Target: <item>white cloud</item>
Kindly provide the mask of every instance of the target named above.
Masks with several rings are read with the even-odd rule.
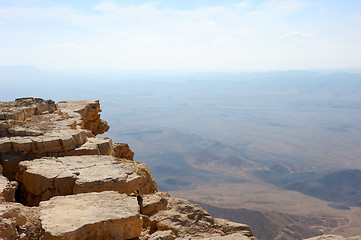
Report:
[[[279,37],[282,39],[289,39],[297,41],[305,42],[309,42],[314,40],[317,39],[316,35],[310,33],[298,32],[292,32],[285,34]]]
[[[161,36],[139,36],[141,37],[137,37],[133,39],[135,42],[145,44],[160,43],[165,39]]]
[[[125,7],[113,2],[103,2],[95,5],[89,10],[81,10],[69,7],[52,6],[27,8],[23,7],[0,8],[0,46],[10,51],[0,56],[0,64],[31,65],[47,68],[108,67],[117,68],[196,69],[255,69],[294,68],[298,63],[301,68],[311,63],[312,54],[320,56],[327,50],[337,54],[341,51],[338,43],[332,38],[322,36],[323,26],[311,25],[303,26],[304,22],[300,18],[300,24],[296,28],[290,20],[294,14],[307,9],[309,3],[298,0],[272,0],[261,4],[251,1],[242,1],[236,5],[204,7],[189,10],[161,9],[152,4],[136,5]],[[328,42],[327,48],[322,49],[309,44],[298,44],[316,41]],[[327,58],[322,64],[326,64],[332,60]],[[361,60],[353,57],[354,62]]]
[[[260,7],[259,7],[254,10],[249,12],[248,15],[250,16],[266,18],[279,18],[285,16],[286,16],[295,12],[303,9],[310,5],[304,1],[294,0],[271,0],[260,5]]]
[[[77,42],[66,42],[64,43],[55,44],[54,46],[56,48],[79,48],[79,43]]]

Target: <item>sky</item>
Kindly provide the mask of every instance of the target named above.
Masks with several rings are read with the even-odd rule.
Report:
[[[323,68],[361,68],[361,0],[246,0],[242,1],[230,0],[184,0],[180,1],[168,0],[131,0],[115,1],[89,0],[85,1],[77,0],[0,0],[0,66],[35,66],[41,69],[58,70],[100,68],[135,70],[187,70],[220,71],[281,70]]]

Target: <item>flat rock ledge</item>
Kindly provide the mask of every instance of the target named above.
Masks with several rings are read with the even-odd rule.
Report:
[[[110,139],[95,139],[94,137],[107,131],[109,127],[106,121],[100,119],[99,111],[101,112],[99,101],[95,100],[73,101],[63,101],[56,104],[51,100],[45,100],[38,98],[21,98],[11,102],[0,102],[0,163],[3,167],[3,175],[14,181],[17,168],[20,161],[27,160],[49,156],[86,155],[93,154],[112,155],[116,154],[112,150],[112,143]]]
[[[40,218],[44,232],[43,240],[52,239],[92,239],[96,240],[109,239],[117,239],[122,240],[135,238],[140,236],[143,222],[140,216],[138,203],[135,197],[129,197],[125,194],[121,194],[113,191],[107,191],[99,193],[87,193],[68,196],[64,196],[54,197],[48,201],[44,201],[40,203]]]
[[[73,156],[54,158],[44,158],[21,162],[19,166],[19,171],[16,178],[20,185],[21,194],[20,201],[29,206],[36,206],[41,201],[49,200],[53,196],[71,195],[81,193],[109,191],[116,191],[120,193],[125,193],[129,195],[137,190],[142,194],[147,193],[152,193],[157,191],[157,186],[148,168],[143,164],[138,162],[125,159],[121,159],[111,156],[85,155],[87,156]]]

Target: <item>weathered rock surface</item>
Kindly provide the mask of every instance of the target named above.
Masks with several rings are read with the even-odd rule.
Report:
[[[89,154],[90,150],[86,151],[93,145],[93,151],[91,154],[109,154],[112,145],[111,140],[107,141],[97,140],[86,140],[108,130],[109,127],[105,121],[101,120],[99,115],[100,109],[99,101],[64,101],[57,104],[50,100],[46,101],[38,98],[27,98],[23,99],[18,99],[13,102],[0,103],[0,163],[4,169],[4,175],[13,181],[19,162],[23,160],[29,160],[45,156],[81,155],[82,153]],[[87,146],[81,148],[86,142]],[[108,149],[106,145],[109,145]]]
[[[245,239],[253,239],[253,233],[248,225],[230,222],[223,219],[212,218],[208,213],[197,205],[193,204],[186,200],[182,199],[174,198],[165,193],[158,192],[157,194],[144,195],[143,204],[143,212],[146,216],[144,219],[144,225],[143,227],[149,231],[149,233],[160,231],[170,230],[178,237],[185,236],[189,236],[193,239],[200,239],[206,237],[223,236],[238,233],[245,237]]]
[[[0,204],[0,239],[7,239],[12,240],[19,239],[21,235],[18,229],[26,223],[26,218],[22,215],[20,211],[21,205],[19,204]]]
[[[15,181],[10,181],[5,177],[1,175],[0,176],[0,202],[4,201],[7,202],[14,202],[15,200],[15,192],[18,186],[18,183]]]
[[[40,201],[47,200],[54,196],[68,195],[82,193],[108,191],[113,190],[122,193],[131,194],[137,190],[141,193],[151,193],[157,191],[157,186],[148,169],[144,164],[126,159],[118,159],[112,156],[97,156],[87,155],[85,156],[73,156],[54,158],[45,158],[21,162],[19,171],[16,178],[20,184],[22,195],[20,200],[24,203],[31,206],[38,205]]]
[[[75,125],[82,129],[87,129],[91,131],[94,136],[101,134],[107,131],[109,127],[106,121],[100,119],[99,111],[101,112],[99,101],[93,101],[85,100],[83,101],[62,101],[57,104],[58,108],[62,114],[67,116],[75,120]],[[73,124],[72,126],[74,129],[75,127]]]
[[[226,236],[218,236],[214,237],[204,238],[201,240],[248,240],[249,238],[243,235],[238,233],[233,233],[235,234],[231,234]]]
[[[0,202],[14,202],[15,200],[15,192],[18,186],[18,183],[14,181],[10,181],[5,177],[2,174],[2,168],[0,164]]]
[[[324,235],[315,237],[311,238],[304,239],[307,240],[361,240],[361,236],[358,236],[346,238],[341,236],[335,235]]]
[[[176,237],[174,233],[170,230],[166,230],[168,231],[158,231],[150,235],[148,240],[172,240],[176,239]]]
[[[67,196],[55,197],[47,201],[40,202],[40,219],[45,232],[42,239],[100,239],[129,239],[139,237],[142,229],[142,220],[139,214],[139,207],[136,198],[114,192],[109,191],[98,193],[89,193]]]
[[[31,98],[21,98],[17,99],[13,102],[0,102],[0,110],[1,108],[0,116],[0,120],[18,120],[23,121],[32,116],[41,114],[45,112],[53,112],[56,108],[55,103],[51,100],[44,101],[43,99],[39,98],[35,98],[29,97]],[[6,129],[1,129],[5,135],[12,134],[4,131]]]
[[[66,153],[65,155],[70,156],[92,155],[114,155],[114,152],[112,148],[112,143],[111,139],[105,138],[88,138],[86,142],[82,145],[80,147],[76,148],[72,151]]]
[[[113,143],[113,149],[114,153],[113,155],[118,158],[123,158],[131,160],[133,160],[134,154],[134,152],[130,149],[128,144],[124,143]]]
[[[0,102],[0,239],[126,239],[137,238],[141,240],[206,239],[254,239],[252,232],[248,226],[219,219],[215,219],[197,205],[192,204],[185,200],[174,198],[166,193],[159,192],[150,171],[144,163],[133,161],[134,153],[126,143],[114,143],[108,138],[97,138],[96,135],[103,133],[109,128],[106,122],[100,119],[100,108],[99,101],[63,101],[56,104],[50,100],[46,101],[38,98],[25,98],[6,103]],[[10,202],[15,200],[28,206]]]

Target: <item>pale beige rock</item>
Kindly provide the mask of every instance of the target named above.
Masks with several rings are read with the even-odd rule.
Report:
[[[18,186],[18,183],[15,181],[10,181],[5,177],[1,175],[0,176],[0,202],[4,201],[7,202],[14,202],[15,200],[15,192]]]
[[[118,158],[123,158],[131,160],[133,160],[134,154],[134,152],[130,149],[128,144],[124,143],[113,143],[113,149],[114,153],[113,155]]]
[[[248,240],[250,239],[246,236],[239,233],[235,233],[233,234],[232,234],[224,236],[219,236],[206,238],[202,238],[202,240]]]
[[[49,156],[59,157],[60,156],[90,154],[113,155],[112,144],[111,140],[99,140],[94,138],[95,135],[103,133],[109,129],[109,127],[106,122],[100,119],[99,111],[101,113],[99,101],[90,100],[84,101],[68,101],[60,102],[57,107],[54,102],[50,100],[44,100],[36,98],[25,98],[10,102],[0,102],[0,164],[3,165],[4,171],[3,175],[7,177],[11,180],[15,179],[18,163],[23,160],[27,160]]]
[[[10,120],[10,119],[23,121],[30,117],[34,115],[41,114],[47,112],[53,112],[57,109],[55,103],[51,100],[46,101],[40,98],[19,98],[12,102],[0,102],[0,120]]]
[[[219,229],[223,232],[229,234],[237,233],[241,233],[244,235],[249,236],[253,236],[253,234],[249,226],[245,224],[237,223],[229,221],[224,219],[218,218],[214,218],[215,227]]]
[[[87,155],[114,155],[113,149],[112,147],[112,143],[111,139],[107,138],[88,138],[86,142],[78,148],[74,149],[74,151],[65,154],[68,155],[76,156]]]
[[[175,234],[171,231],[170,230],[166,231],[157,231],[154,233],[150,235],[148,240],[172,240],[176,239],[176,238]]]
[[[85,155],[87,156],[71,156],[55,158],[44,158],[21,162],[19,171],[16,177],[20,184],[22,194],[19,198],[26,204],[32,206],[38,205],[40,201],[47,200],[54,196],[67,195],[81,193],[108,191],[113,190],[122,193],[130,194],[138,190],[143,194],[158,191],[155,182],[146,166],[138,162],[123,159],[119,160],[112,156]]]
[[[136,198],[114,192],[103,192],[99,193],[89,193],[67,196],[55,197],[49,200],[40,203],[40,217],[44,231],[43,240],[52,239],[124,239],[129,239],[139,237],[141,232],[142,224],[142,220],[139,214],[139,207]]]
[[[247,238],[243,239],[254,239],[252,231],[248,225],[230,222],[226,220],[214,219],[204,210],[197,205],[193,204],[186,200],[170,197],[168,197],[166,209],[153,213],[149,217],[149,228],[150,232],[157,231],[170,230],[175,233],[176,236],[190,236],[195,239],[207,237],[223,236],[238,233]]]
[[[361,240],[361,236],[348,237],[348,238],[337,235],[321,235],[323,236],[319,236],[305,239],[306,240]]]
[[[142,214],[150,216],[155,213],[167,209],[169,195],[165,193],[161,192],[156,192],[158,193],[151,194],[147,194],[143,195],[143,201]]]
[[[82,128],[87,129],[91,131],[94,136],[106,132],[109,128],[108,124],[104,121],[100,119],[99,111],[101,113],[100,105],[98,100],[94,101],[95,100],[86,100],[82,101],[62,101],[57,104],[59,110],[64,113],[76,119],[80,114],[81,121],[76,123]]]
[[[11,240],[19,239],[20,235],[18,231],[18,228],[26,223],[26,219],[21,213],[20,209],[21,205],[19,204],[0,204],[0,239],[4,239]]]

